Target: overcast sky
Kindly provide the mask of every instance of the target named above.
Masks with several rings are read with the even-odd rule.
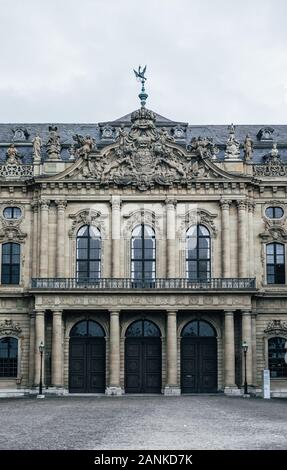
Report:
[[[171,119],[197,124],[244,123],[248,124],[287,123],[287,0],[82,0],[0,0],[0,122],[96,122],[116,119],[139,107],[139,84],[134,77],[133,68],[147,64],[147,76],[146,89],[149,95],[147,107]]]

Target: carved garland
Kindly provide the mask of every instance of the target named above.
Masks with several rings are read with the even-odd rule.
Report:
[[[106,238],[106,230],[103,219],[107,217],[102,215],[101,213],[93,209],[86,209],[80,211],[76,214],[70,214],[69,217],[73,221],[72,226],[68,233],[70,238],[75,238],[78,230],[81,226],[86,225],[92,225],[98,227],[101,233],[101,238]]]
[[[212,237],[215,238],[217,237],[218,231],[215,225],[214,220],[217,216],[217,214],[213,214],[206,210],[196,208],[189,211],[183,216],[183,220],[180,225],[177,236],[182,239],[185,239],[186,235],[186,231],[187,231],[189,227],[200,224],[205,225],[209,230]]]
[[[287,322],[283,322],[280,320],[273,320],[268,323],[266,328],[263,332],[269,336],[269,335],[273,335],[277,336],[282,335],[287,336]]]

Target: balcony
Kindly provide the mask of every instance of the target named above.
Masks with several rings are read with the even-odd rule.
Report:
[[[212,278],[205,280],[191,280],[184,278],[159,278],[147,280],[137,280],[129,278],[102,278],[98,279],[84,278],[80,279],[76,278],[32,278],[31,290],[91,290],[106,291],[129,290],[164,290],[168,291],[172,290],[189,291],[242,291],[254,291],[256,288],[256,282],[255,278]]]

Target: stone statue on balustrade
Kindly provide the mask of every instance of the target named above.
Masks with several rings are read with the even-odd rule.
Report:
[[[14,145],[15,144],[11,144],[7,150],[6,155],[7,155],[7,159],[6,164],[11,165],[20,165],[19,156],[18,152]]]
[[[47,149],[47,153],[50,160],[59,160],[60,158],[61,147],[60,142],[60,137],[58,133],[58,128],[55,126],[49,126],[49,136],[48,140],[46,144]]]
[[[32,141],[33,145],[33,161],[36,162],[40,162],[41,160],[41,155],[42,141],[41,137],[37,134]]]
[[[76,134],[73,138],[76,143],[77,141],[78,146],[76,150],[76,154],[80,157],[87,157],[96,146],[96,140],[89,135],[85,137],[81,136],[83,135]]]
[[[239,141],[236,140],[235,135],[235,127],[232,123],[229,129],[229,137],[226,144],[225,159],[230,160],[238,160],[240,157],[240,145]]]
[[[249,161],[252,160],[253,156],[253,141],[250,136],[251,135],[247,134],[245,139],[243,149],[244,147],[244,157],[245,161]]]

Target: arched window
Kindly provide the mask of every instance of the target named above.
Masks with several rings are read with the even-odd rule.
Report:
[[[0,339],[0,377],[17,377],[18,347],[18,339],[11,337],[5,337]]]
[[[215,337],[216,333],[213,327],[208,322],[201,320],[194,320],[185,325],[185,326],[182,331],[182,337]]]
[[[140,285],[143,281],[147,282],[151,282],[155,279],[156,271],[156,247],[155,232],[150,226],[142,224],[135,227],[132,233],[131,246],[131,276],[134,281]]]
[[[3,243],[2,246],[2,256],[1,279],[1,284],[19,284],[20,278],[20,245],[16,243]]]
[[[84,320],[75,324],[71,330],[70,335],[70,337],[104,337],[105,335],[104,331],[101,325],[98,323],[94,321],[90,320]]]
[[[266,245],[267,269],[267,284],[285,284],[285,245],[278,243],[271,243]]]
[[[148,320],[138,320],[130,324],[126,332],[126,337],[160,337],[161,333],[158,327],[152,322]]]
[[[287,342],[285,338],[281,337],[274,337],[269,339],[268,344],[268,360],[270,372],[270,377],[273,378],[287,377]]]
[[[81,227],[78,231],[77,236],[77,261],[76,259],[77,272],[76,273],[77,279],[96,279],[100,278],[101,272],[101,237],[100,232],[97,228],[93,226],[86,225]]]
[[[189,228],[186,235],[186,275],[187,279],[192,280],[206,280],[210,278],[211,272],[210,249],[210,235],[209,231],[205,226],[201,225],[197,225]]]

